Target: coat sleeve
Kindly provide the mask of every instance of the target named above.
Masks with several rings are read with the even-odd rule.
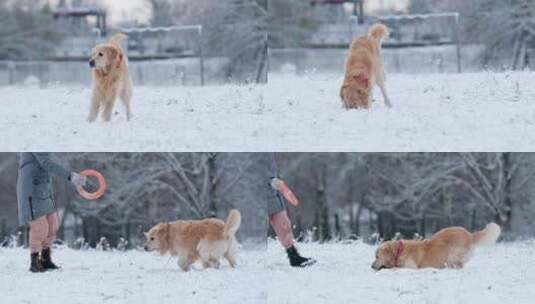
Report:
[[[34,156],[37,161],[40,165],[40,166],[49,172],[49,174],[60,177],[68,181],[70,181],[71,173],[70,171],[66,169],[62,166],[54,162],[50,159],[50,157],[49,153],[34,153]]]

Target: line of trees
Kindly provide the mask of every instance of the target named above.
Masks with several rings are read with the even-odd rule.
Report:
[[[535,232],[535,226],[531,220],[535,214],[535,154],[531,153],[276,153],[276,160],[280,173],[301,200],[301,207],[288,207],[296,234],[301,239],[324,241],[359,237],[373,241],[380,237],[388,239],[399,233],[406,237],[427,236],[444,227],[459,225],[471,230],[479,229],[489,222],[494,221],[503,227],[505,238],[532,237]],[[102,199],[90,202],[81,199],[69,183],[56,179],[56,195],[62,222],[60,237],[71,243],[78,239],[78,246],[98,246],[103,236],[114,246],[127,243],[134,247],[143,241],[142,232],[158,222],[179,219],[197,219],[211,217],[225,218],[231,208],[237,208],[243,213],[243,222],[238,234],[243,242],[262,243],[268,233],[266,200],[270,199],[268,180],[274,173],[269,169],[270,155],[263,153],[58,153],[54,158],[76,171],[91,168],[99,170],[107,178],[108,190]],[[14,153],[1,153],[0,158],[0,234],[4,237],[15,232],[17,227],[16,195],[15,190],[18,161],[18,155]]]
[[[0,60],[5,59],[40,59],[44,58],[53,51],[56,43],[62,40],[62,35],[60,29],[55,26],[51,12],[51,6],[46,2],[30,0],[22,0],[18,1],[8,0],[0,0]]]
[[[482,227],[491,220],[502,226],[506,237],[513,238],[523,235],[533,235],[535,228],[529,219],[535,210],[532,202],[534,198],[535,155],[518,153],[362,153],[340,154],[323,153],[315,154],[284,155],[283,176],[287,179],[303,202],[301,207],[291,209],[296,231],[300,235],[309,237],[312,230],[312,239],[324,240],[357,236],[367,238],[371,237],[392,238],[400,231],[407,238],[416,234],[426,236],[444,227],[458,225],[474,230]]]

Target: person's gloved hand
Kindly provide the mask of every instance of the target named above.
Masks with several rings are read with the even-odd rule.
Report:
[[[87,177],[79,174],[75,172],[72,172],[70,178],[71,183],[75,185],[76,186],[80,186],[82,187],[86,185],[87,181]]]

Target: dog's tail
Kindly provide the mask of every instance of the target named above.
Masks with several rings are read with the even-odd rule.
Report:
[[[375,41],[379,44],[381,43],[384,38],[388,37],[389,33],[389,32],[388,28],[384,25],[379,23],[375,23],[377,24],[372,25],[368,32],[368,38],[369,38]]]
[[[500,236],[501,230],[500,226],[494,223],[490,223],[486,225],[486,226],[483,230],[475,232],[472,235],[473,239],[472,240],[473,244],[477,246],[489,246],[495,244],[499,236]]]
[[[239,228],[241,223],[241,215],[239,211],[235,209],[231,210],[228,216],[224,226],[224,235],[227,237],[233,237]]]
[[[112,36],[108,41],[108,43],[119,47],[121,46],[122,41],[123,41],[128,37],[123,33],[119,32]]]

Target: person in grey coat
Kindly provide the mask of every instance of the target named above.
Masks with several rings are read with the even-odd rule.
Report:
[[[59,177],[70,182],[76,186],[84,186],[86,183],[86,177],[74,172],[71,172],[51,160],[49,153],[20,153],[17,186],[17,192],[19,223],[21,225],[29,225],[30,229],[29,237],[31,260],[30,271],[35,272],[40,272],[60,268],[51,261],[51,246],[55,239],[59,226],[58,216],[53,198],[52,176]]]

